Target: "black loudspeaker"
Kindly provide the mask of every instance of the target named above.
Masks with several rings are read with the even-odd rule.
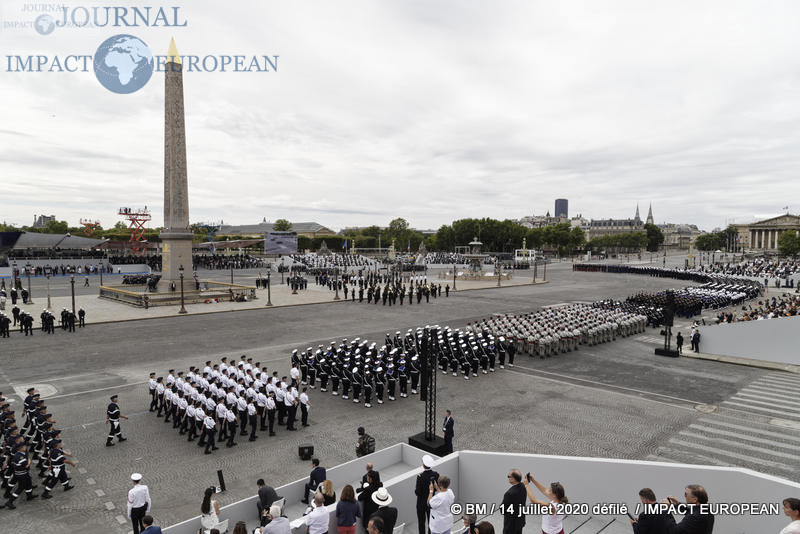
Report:
[[[217,470],[217,474],[219,483],[219,491],[222,492],[226,491],[226,486],[222,470]]]
[[[314,446],[310,444],[302,444],[298,447],[298,451],[299,457],[303,460],[311,460],[314,454]]]

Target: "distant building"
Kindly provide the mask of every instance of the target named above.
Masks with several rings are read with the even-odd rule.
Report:
[[[630,219],[594,219],[590,220],[586,238],[589,240],[602,236],[645,231],[643,222],[640,217],[638,204],[637,205],[634,218]],[[652,208],[648,215],[648,220],[652,222]]]
[[[561,217],[568,218],[568,199],[555,199],[555,209],[554,211],[555,217],[559,218]]]
[[[224,236],[239,235],[245,237],[261,237],[264,233],[273,231],[274,223],[269,223],[265,221],[257,224],[245,225],[221,225],[216,234],[218,238]],[[296,232],[300,236],[304,236],[312,238],[323,236],[331,236],[336,235],[336,232],[316,222],[298,222],[292,224],[290,231]]]
[[[733,224],[732,226],[737,230],[738,240],[733,251],[738,252],[747,252],[761,254],[778,253],[778,239],[781,233],[788,231],[800,232],[800,216],[786,214],[748,224]]]
[[[689,250],[698,236],[702,234],[696,225],[690,224],[681,224],[665,223],[658,226],[664,235],[664,243],[667,248],[673,250]]]
[[[517,223],[527,228],[540,228],[557,224],[569,222],[569,220],[565,217],[552,217],[549,211],[544,215],[537,216],[535,215],[527,216],[517,220]]]
[[[35,228],[42,228],[46,227],[47,223],[51,221],[55,221],[56,217],[53,215],[48,216],[46,215],[39,215],[38,217],[34,214],[34,221],[32,227]]]

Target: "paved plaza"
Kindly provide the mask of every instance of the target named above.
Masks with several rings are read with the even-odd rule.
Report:
[[[123,518],[130,472],[143,472],[153,500],[152,513],[163,527],[199,514],[202,488],[216,482],[216,470],[223,469],[228,489],[219,499],[223,505],[256,493],[255,480],[262,477],[274,487],[308,475],[310,464],[297,459],[297,445],[311,442],[324,465],[334,465],[353,458],[357,426],[365,426],[380,448],[401,441],[422,430],[423,404],[414,396],[368,409],[317,390],[311,392],[311,426],[290,434],[281,428],[273,439],[260,432],[257,442],[242,441],[233,449],[222,448],[209,457],[146,409],[149,401],[145,380],[150,370],[159,373],[246,354],[272,369],[288,374],[290,350],[357,336],[380,342],[386,333],[431,324],[459,326],[492,313],[532,311],[544,305],[625,297],[636,291],[680,287],[680,281],[642,276],[572,272],[570,263],[548,266],[546,284],[460,291],[418,306],[386,306],[343,302],[264,308],[260,297],[259,309],[93,324],[73,334],[22,336],[0,341],[0,389],[21,408],[20,394],[30,384],[39,387],[63,434],[64,447],[73,453],[79,466],[69,469],[77,489],[47,501],[20,502],[17,511],[0,509],[0,521],[9,532],[80,531],[90,533],[127,533],[131,524]],[[800,377],[789,373],[688,358],[671,359],[653,356],[653,350],[661,341],[655,328],[645,333],[541,360],[520,356],[516,366],[468,381],[439,374],[439,410],[452,409],[456,420],[455,448],[636,459],[742,466],[796,481],[800,480],[800,459],[795,453],[800,440],[800,411],[781,401],[760,399],[757,392],[773,391],[772,400],[800,386]],[[112,393],[119,393],[122,412],[131,418],[121,423],[128,442],[105,448],[105,408]],[[90,324],[97,314],[112,319],[112,311],[90,311]],[[79,298],[96,299],[87,292]]]

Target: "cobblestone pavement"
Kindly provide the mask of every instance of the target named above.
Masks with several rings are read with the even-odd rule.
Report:
[[[224,470],[228,488],[221,505],[255,493],[255,480],[261,476],[276,486],[307,475],[310,465],[297,460],[297,444],[311,442],[325,465],[333,465],[352,458],[356,426],[365,425],[381,446],[396,443],[421,430],[424,405],[413,397],[369,409],[313,390],[310,426],[295,433],[282,432],[206,456],[151,413],[147,412],[146,372],[180,369],[212,359],[247,354],[271,368],[287,370],[290,349],[358,336],[378,340],[387,332],[435,323],[457,327],[490,313],[531,311],[542,305],[610,297],[622,298],[634,291],[677,286],[676,281],[636,276],[572,273],[568,265],[548,267],[548,285],[461,292],[422,306],[387,307],[362,304],[325,304],[92,325],[76,333],[0,340],[0,390],[11,396],[17,410],[22,400],[13,393],[35,383],[48,398],[47,404],[64,432],[64,443],[80,463],[70,470],[77,489],[47,501],[22,502],[16,511],[0,510],[3,529],[14,532],[65,531],[124,533],[131,529],[123,517],[130,472],[141,471],[152,493],[154,516],[165,526],[198,514],[202,488],[216,481],[216,469]],[[439,407],[454,410],[457,448],[740,465],[795,480],[799,479],[800,460],[771,454],[776,452],[794,453],[787,446],[800,442],[800,431],[792,427],[794,405],[775,388],[770,399],[778,404],[756,404],[759,386],[793,388],[792,375],[700,360],[660,358],[653,355],[657,331],[649,330],[644,340],[631,337],[542,360],[521,358],[516,366],[471,381],[439,375]],[[122,424],[129,441],[112,448],[105,448],[104,410],[110,394],[118,392],[123,412],[131,417]],[[783,448],[771,448],[761,441],[775,437]],[[699,443],[702,449],[685,445]]]

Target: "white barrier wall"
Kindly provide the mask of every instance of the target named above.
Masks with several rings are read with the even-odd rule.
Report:
[[[710,354],[732,356],[789,364],[800,365],[800,316],[757,320],[704,326],[700,328],[700,352]],[[684,350],[691,350],[684,345]]]

